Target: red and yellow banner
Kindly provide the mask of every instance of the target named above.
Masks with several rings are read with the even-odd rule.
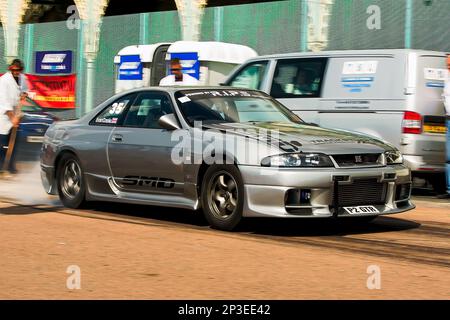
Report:
[[[33,75],[27,74],[26,76],[28,84],[29,97],[38,103],[42,108],[69,109],[75,109],[76,85],[76,74],[60,76],[49,76]]]
[[[60,76],[47,76],[26,74],[28,88],[29,98],[37,102],[40,106],[44,108],[67,109],[75,109],[76,85],[76,74]],[[0,72],[0,76],[4,75]]]

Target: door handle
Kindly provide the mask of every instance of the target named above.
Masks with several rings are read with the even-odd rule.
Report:
[[[123,136],[118,134],[116,134],[112,136],[112,141],[115,142],[122,142],[123,140]]]

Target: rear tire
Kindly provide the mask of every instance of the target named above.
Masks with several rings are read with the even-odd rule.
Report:
[[[75,209],[81,208],[86,204],[85,195],[86,190],[84,174],[79,159],[75,155],[67,153],[63,155],[58,164],[56,176],[57,182],[57,186],[59,197],[64,206]]]
[[[232,165],[213,165],[206,170],[203,180],[201,191],[201,200],[204,216],[213,228],[226,231],[232,231],[241,222],[242,218],[244,198],[244,190],[243,181],[240,173],[236,166]]]

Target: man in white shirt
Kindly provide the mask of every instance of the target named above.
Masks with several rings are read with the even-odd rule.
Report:
[[[175,58],[170,61],[170,70],[172,74],[163,78],[160,82],[160,86],[193,86],[198,85],[199,81],[195,78],[189,75],[182,72],[182,67],[179,58]]]
[[[450,54],[447,57],[447,63],[448,73],[446,81],[443,95],[445,108],[446,112],[447,136],[446,143],[446,170],[447,190],[447,194],[443,195],[450,199]]]
[[[5,159],[10,139],[11,129],[14,127],[18,127],[20,119],[15,113],[15,109],[19,103],[20,99],[25,98],[27,89],[26,84],[26,78],[22,73],[24,66],[21,60],[15,59],[8,68],[9,72],[5,73],[0,79],[0,170],[3,170],[3,163]],[[9,168],[7,168],[10,173],[16,173],[14,157],[14,151],[9,162]]]

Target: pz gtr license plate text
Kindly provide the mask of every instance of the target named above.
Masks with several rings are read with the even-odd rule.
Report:
[[[345,210],[350,214],[364,214],[379,213],[379,211],[376,207],[372,206],[357,206],[355,207],[344,207]]]

